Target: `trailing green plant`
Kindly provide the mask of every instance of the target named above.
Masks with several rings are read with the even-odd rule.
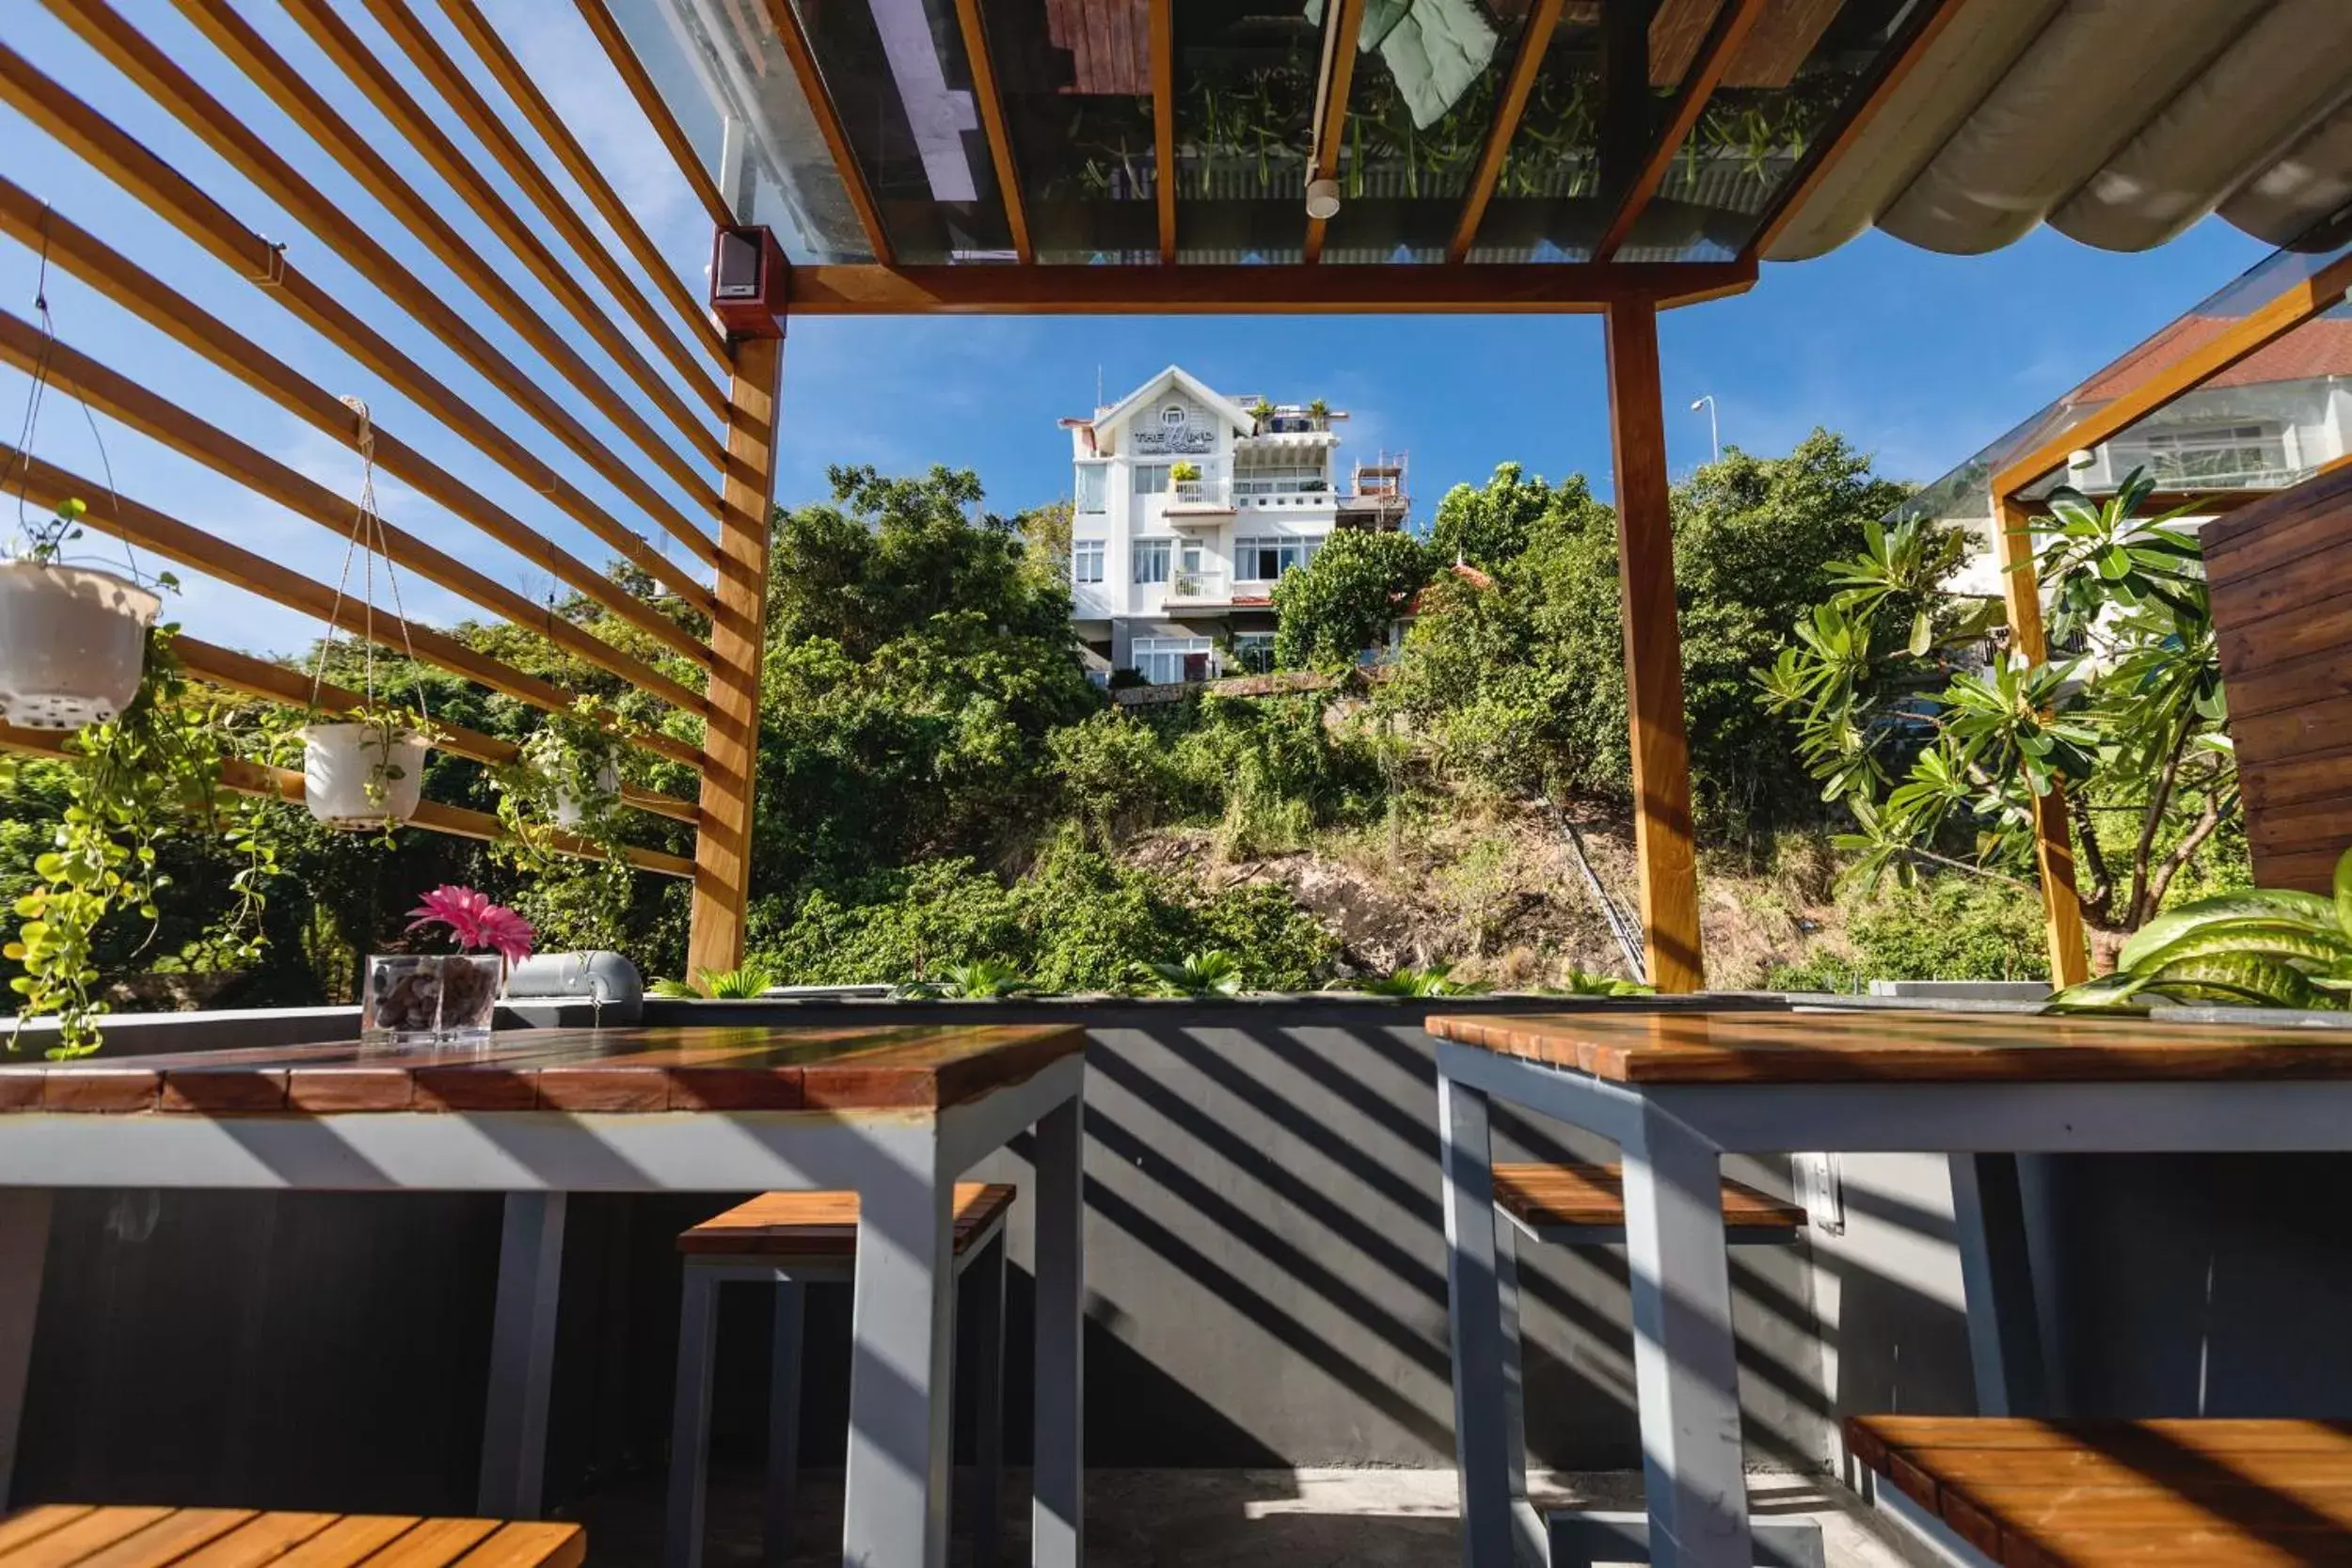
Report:
[[[756,962],[749,962],[738,968],[717,972],[707,968],[696,969],[689,980],[657,979],[647,988],[650,995],[675,1000],[744,1000],[757,998],[777,983],[771,970]]]
[[[2122,942],[2114,972],[2059,992],[2048,1005],[2056,1011],[2123,1006],[2153,998],[2174,1002],[2342,1010],[2352,1001],[2352,849],[2336,864],[2332,898],[2291,889],[2252,889],[2199,899],[2157,915]]]
[[[61,559],[65,544],[83,538],[82,518],[87,515],[87,503],[77,498],[68,498],[58,502],[51,516],[23,524],[22,542],[15,558],[37,564],[55,564]]]
[[[57,1043],[47,1054],[60,1058],[89,1054],[103,1043],[95,1020],[110,1009],[92,990],[102,976],[93,957],[93,935],[111,914],[129,910],[154,927],[162,913],[156,900],[172,879],[159,865],[162,841],[188,816],[218,825],[237,862],[226,911],[199,941],[199,960],[216,968],[237,967],[260,957],[268,882],[277,872],[277,843],[264,801],[225,803],[222,777],[231,730],[224,705],[191,687],[172,646],[173,626],[162,626],[149,631],[142,685],[135,700],[118,718],[79,730],[64,742],[67,800],[51,848],[35,859],[36,885],[13,903],[20,925],[4,954],[24,969],[9,984],[22,996],[12,1051],[26,1020],[54,1015],[58,1021]]]
[[[622,764],[628,741],[644,729],[594,698],[580,695],[566,711],[549,714],[519,746],[516,760],[491,769],[499,819],[506,832],[494,852],[517,869],[564,884],[566,922],[578,927],[613,927],[624,918],[636,888],[628,856],[628,814],[621,796]],[[567,847],[583,843],[596,852],[585,864]]]
[[[1136,979],[1161,994],[1200,998],[1236,995],[1243,990],[1244,978],[1241,964],[1230,954],[1218,948],[1187,954],[1178,962],[1152,961],[1136,965]]]

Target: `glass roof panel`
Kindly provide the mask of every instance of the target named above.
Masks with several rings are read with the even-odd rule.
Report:
[[[1306,220],[1304,199],[1321,43],[1320,0],[1184,0],[1174,14],[1179,261],[1191,263],[1297,261],[1302,259]]]
[[[1327,226],[1324,260],[1338,262],[1439,261],[1444,259],[1531,8],[1530,0],[1423,0],[1410,6],[1370,0],[1359,37],[1338,167],[1343,205]]]
[[[1151,87],[1150,0],[987,0],[989,40],[1036,256],[1041,262],[1156,263],[1159,253],[1154,121]]]
[[[1598,198],[1598,150],[1603,63],[1598,3],[1565,4],[1534,81],[1469,258],[1475,261],[1557,261],[1587,259],[1607,215]]]
[[[898,258],[905,263],[1013,260],[1011,235],[974,94],[968,60],[952,0],[793,0],[818,66]]]

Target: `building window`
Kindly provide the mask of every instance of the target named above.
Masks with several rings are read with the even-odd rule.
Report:
[[[1234,554],[1234,571],[1237,581],[1277,581],[1286,570],[1306,567],[1320,545],[1320,540],[1295,536],[1265,536],[1237,538]]]
[[[1105,544],[1101,540],[1079,540],[1073,544],[1073,582],[1079,584],[1099,584],[1104,580]]]
[[[1169,489],[1170,465],[1136,465],[1133,471],[1134,493],[1138,496],[1164,494]]]
[[[1159,416],[1160,422],[1163,428],[1171,431],[1183,430],[1187,421],[1187,413],[1182,405],[1170,404],[1161,410]]]
[[[1164,584],[1169,580],[1171,561],[1171,541],[1168,539],[1145,539],[1135,542],[1133,552],[1134,568],[1133,581],[1137,584]]]
[[[2240,484],[2283,474],[2289,468],[2283,427],[2264,423],[2245,423],[2190,429],[2149,431],[2140,437],[2149,472],[2160,486],[2169,488]]]
[[[1232,640],[1232,654],[1235,666],[1247,673],[1270,673],[1274,667],[1274,632],[1252,631],[1235,633]]]
[[[1136,638],[1131,650],[1131,665],[1150,684],[1164,685],[1208,678],[1212,673],[1212,642],[1205,637]]]
[[[1076,468],[1075,494],[1075,510],[1082,514],[1102,514],[1107,510],[1106,498],[1105,468],[1103,464],[1083,464]]]

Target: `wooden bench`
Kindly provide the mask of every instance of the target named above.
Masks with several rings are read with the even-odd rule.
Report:
[[[585,1557],[585,1532],[579,1525],[482,1519],[256,1511],[246,1509],[51,1504],[29,1508],[0,1519],[0,1568],[579,1568]]]
[[[2214,1418],[2053,1422],[2017,1418],[1867,1417],[1849,1419],[1846,1439],[1882,1510],[1957,1561],[2013,1568],[2252,1568],[2292,1564],[2352,1564],[2352,1421]]]
[[[765,1530],[767,1561],[780,1564],[789,1554],[797,1464],[802,1338],[806,1285],[851,1281],[857,1253],[859,1207],[855,1193],[834,1191],[780,1191],[760,1195],[679,1233],[677,1246],[685,1260],[665,1547],[665,1568],[700,1568],[705,1530],[708,1435],[720,1286],[741,1282],[773,1288]],[[978,1498],[971,1519],[976,1563],[993,1562],[1000,1525],[1004,1260],[1003,1229],[1018,1190],[1008,1184],[958,1183],[954,1191],[953,1257],[958,1291],[977,1291],[973,1378]]]

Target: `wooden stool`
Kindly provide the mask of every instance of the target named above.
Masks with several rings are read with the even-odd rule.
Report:
[[[402,1568],[579,1568],[585,1557],[585,1532],[576,1524],[260,1511],[230,1508],[103,1507],[50,1503],[0,1518],[0,1568],[66,1568],[102,1561],[108,1568],[235,1568],[267,1563],[276,1568],[356,1568],[364,1562],[399,1563]]]
[[[1565,1246],[1619,1245],[1627,1239],[1621,1167],[1598,1163],[1497,1163],[1492,1168],[1497,1211],[1510,1223],[1496,1227],[1496,1268],[1504,1361],[1506,1439],[1512,1497],[1520,1504],[1527,1498],[1524,1404],[1517,1259],[1518,1237]],[[1556,1514],[1544,1531],[1554,1568],[1600,1561],[1647,1559],[1645,1516],[1607,1513]],[[1804,1209],[1727,1179],[1721,1188],[1728,1244],[1784,1243],[1799,1237],[1808,1218]],[[1817,1568],[1822,1561],[1818,1527],[1808,1520],[1757,1525],[1758,1562]]]
[[[685,1259],[665,1553],[666,1568],[699,1568],[703,1546],[709,1419],[719,1286],[729,1283],[767,1284],[774,1289],[765,1530],[765,1560],[778,1565],[788,1556],[796,1469],[804,1288],[810,1284],[849,1283],[854,1275],[859,1212],[854,1193],[815,1191],[766,1193],[681,1233],[676,1243]],[[974,1386],[979,1491],[972,1523],[976,1563],[994,1560],[1000,1514],[1005,1220],[1017,1193],[1009,1184],[959,1183],[955,1189],[953,1254],[960,1293],[965,1273],[976,1273],[980,1304]]]

